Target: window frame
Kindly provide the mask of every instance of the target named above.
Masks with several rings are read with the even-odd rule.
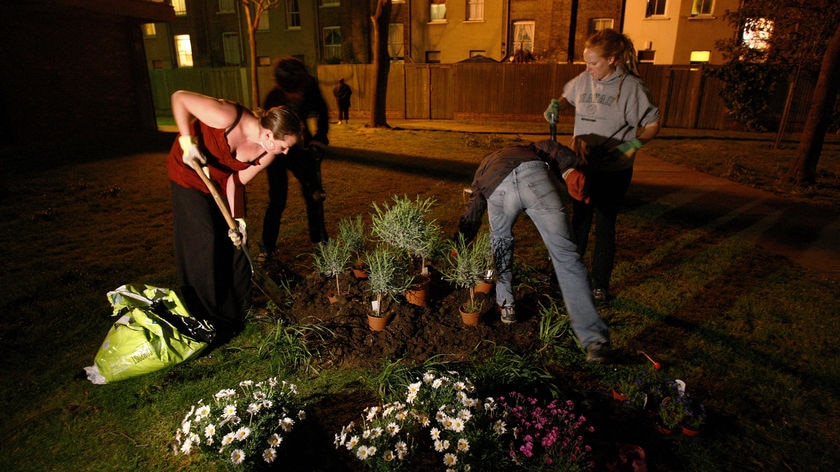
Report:
[[[465,21],[472,22],[481,22],[485,21],[485,0],[466,0],[466,4]]]
[[[647,18],[658,17],[662,17],[666,15],[668,3],[667,0],[647,0],[646,4],[645,17]]]
[[[183,68],[194,67],[193,54],[191,44],[191,38],[189,34],[181,34],[173,36],[174,42],[177,68]]]
[[[322,37],[323,57],[325,61],[333,59],[342,60],[342,47],[343,39],[340,26],[324,26],[322,29]],[[338,39],[338,43],[330,42],[332,43],[327,43],[327,39],[335,39],[336,35]]]
[[[534,42],[534,38],[536,22],[532,20],[521,20],[513,22],[511,43],[512,47],[512,53],[514,53],[520,49],[520,46],[523,42],[518,36],[517,30],[520,28],[529,29],[526,27],[530,26],[530,31],[531,37],[527,42],[529,46],[528,48],[521,48],[529,53],[533,53]]]
[[[286,8],[286,30],[301,30],[302,28],[300,0],[286,0],[285,4]]]

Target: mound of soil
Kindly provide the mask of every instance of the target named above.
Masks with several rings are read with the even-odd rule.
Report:
[[[469,299],[468,290],[454,287],[442,279],[439,273],[432,270],[428,297],[424,307],[410,303],[403,294],[384,298],[382,311],[391,317],[384,331],[372,331],[368,325],[367,316],[371,311],[372,294],[365,279],[356,278],[350,270],[338,276],[341,293],[336,296],[336,280],[314,273],[292,274],[286,269],[275,267],[271,272],[273,278],[282,277],[292,281],[292,301],[285,312],[292,321],[301,324],[317,324],[328,328],[336,334],[326,345],[331,361],[342,364],[369,367],[380,366],[384,359],[400,359],[420,363],[433,356],[438,356],[440,360],[461,361],[495,346],[504,346],[518,353],[525,353],[537,348],[537,309],[540,293],[549,290],[554,297],[560,292],[549,284],[543,287],[519,287],[517,294],[517,308],[518,322],[510,325],[502,323],[494,292],[484,294],[476,293],[476,301],[482,301],[483,311],[478,326],[466,326],[461,319],[458,308]]]

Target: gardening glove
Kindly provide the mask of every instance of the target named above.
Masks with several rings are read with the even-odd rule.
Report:
[[[544,113],[544,117],[550,124],[556,123],[559,115],[560,110],[560,106],[559,101],[555,98],[553,98]]]
[[[236,218],[235,221],[239,227],[235,229],[231,228],[228,232],[228,236],[236,248],[240,249],[246,246],[247,240],[246,221],[242,218]]]
[[[588,190],[586,184],[586,178],[584,174],[576,169],[570,168],[562,174],[564,180],[566,184],[569,195],[574,199],[582,202],[586,204],[590,204],[590,198],[588,194]]]
[[[642,145],[641,141],[638,139],[634,139],[630,141],[625,142],[618,146],[614,148],[614,151],[618,153],[618,154],[627,158],[633,157],[638,150],[641,149]]]
[[[191,167],[192,161],[197,158],[202,165],[203,166],[207,164],[206,158],[203,156],[198,148],[198,138],[195,136],[184,136],[182,135],[178,137],[178,141],[183,151],[183,157],[182,157],[184,164]]]

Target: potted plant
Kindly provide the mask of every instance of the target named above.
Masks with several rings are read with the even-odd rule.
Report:
[[[661,391],[663,396],[659,404],[657,411],[657,427],[660,431],[669,433],[680,427],[687,414],[687,400],[680,389],[677,381],[671,381],[664,385]]]
[[[331,239],[317,245],[313,256],[313,263],[317,271],[325,277],[335,277],[336,290],[335,295],[340,297],[341,293],[339,275],[344,272],[352,256],[350,249],[339,240]]]
[[[686,395],[686,413],[681,426],[681,430],[685,436],[698,436],[707,420],[707,416],[704,405],[703,403],[693,398]]]
[[[441,231],[439,225],[428,217],[435,200],[431,198],[422,198],[418,196],[414,201],[405,196],[394,196],[392,204],[385,203],[381,207],[374,202],[373,206],[374,212],[371,219],[371,233],[381,241],[405,253],[413,263],[418,259],[420,263],[417,286],[411,288],[419,298],[415,300],[409,299],[409,302],[423,306],[426,299],[425,294],[430,282],[429,268],[427,263],[440,245],[441,237]],[[410,293],[407,298],[412,298]]]
[[[371,313],[367,316],[373,330],[382,330],[391,316],[383,309],[383,296],[387,295],[392,297],[396,294],[402,292],[413,283],[413,277],[407,273],[400,257],[393,249],[382,245],[378,245],[365,257],[368,268],[368,283],[369,289],[373,294],[374,298],[371,302]]]
[[[367,279],[367,273],[364,267],[363,254],[367,240],[364,225],[360,214],[355,217],[348,217],[340,220],[338,226],[338,238],[349,250],[355,259],[352,265],[354,276],[358,279]]]
[[[464,240],[463,235],[459,234],[458,239],[450,243],[450,250],[447,255],[447,263],[443,273],[444,280],[453,283],[458,287],[468,289],[469,301],[461,305],[462,318],[467,325],[477,325],[480,314],[483,307],[483,301],[477,301],[475,287],[483,281],[486,274],[486,268],[487,254],[491,252],[489,237],[486,233],[482,233],[472,243],[468,244]]]

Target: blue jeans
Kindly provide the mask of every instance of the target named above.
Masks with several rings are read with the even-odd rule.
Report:
[[[583,347],[596,343],[608,343],[608,328],[595,309],[588,281],[587,271],[580,259],[576,245],[572,239],[564,207],[547,165],[541,161],[529,161],[519,165],[499,184],[488,200],[488,212],[490,227],[490,238],[496,262],[497,276],[496,296],[498,304],[503,307],[514,306],[515,302],[512,285],[512,270],[514,242],[512,227],[521,213],[525,211],[537,228],[548,250],[571,322],[571,327]]]

